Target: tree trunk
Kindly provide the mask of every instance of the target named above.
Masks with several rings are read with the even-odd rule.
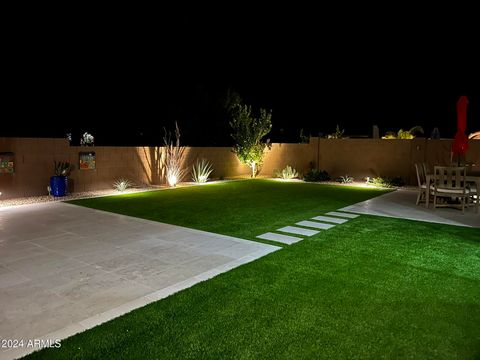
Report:
[[[251,163],[252,173],[251,177],[254,178],[255,178],[256,174],[256,164],[257,163],[253,162]]]

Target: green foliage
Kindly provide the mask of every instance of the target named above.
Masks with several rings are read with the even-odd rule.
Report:
[[[374,186],[388,188],[404,186],[405,182],[403,178],[399,177],[377,177],[373,178],[369,178],[367,179],[367,183]]]
[[[387,132],[385,136],[381,138],[384,139],[411,139],[415,138],[417,133],[423,134],[424,132],[423,128],[420,126],[414,126],[409,130],[405,131],[402,129],[399,130],[398,133],[392,132]]]
[[[60,161],[58,162],[54,161],[54,172],[55,176],[69,176],[71,171],[73,170],[73,165],[66,161],[64,162]]]
[[[297,178],[299,175],[297,171],[293,168],[291,166],[287,165],[282,171],[276,171],[275,174],[276,177],[284,179],[290,179]]]
[[[253,116],[251,106],[244,104],[237,98],[235,103],[230,106],[232,118],[230,125],[234,131],[231,135],[235,142],[233,150],[241,162],[249,166],[252,170],[252,177],[255,177],[258,171],[258,167],[262,164],[265,150],[271,146],[268,139],[264,142],[263,138],[270,132],[272,125],[271,120],[272,112],[264,109],[260,109],[260,113],[258,117]]]
[[[329,181],[331,178],[327,171],[323,170],[311,169],[304,176],[304,181],[310,182],[314,182]]]
[[[336,130],[334,133],[327,135],[327,138],[330,139],[339,139],[343,138],[343,136],[345,129],[340,130],[339,126],[337,123]]]
[[[116,180],[113,184],[113,186],[117,191],[122,192],[133,185],[133,183],[129,181],[131,180],[121,178],[121,179]]]
[[[203,183],[207,182],[209,175],[212,173],[213,169],[212,165],[207,161],[207,160],[203,159],[201,160],[197,160],[192,169],[192,179],[194,182]]]
[[[346,176],[340,176],[339,181],[340,179],[340,182],[344,184],[348,183],[352,183],[354,179],[354,178],[348,175],[344,175]]]

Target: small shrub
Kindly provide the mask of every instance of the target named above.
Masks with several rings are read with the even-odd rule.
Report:
[[[288,165],[280,172],[281,171],[276,171],[275,174],[276,177],[284,179],[290,179],[297,178],[299,174],[298,173],[295,169]]]
[[[368,178],[367,183],[374,186],[381,187],[389,188],[393,187],[397,187],[405,185],[405,181],[400,177],[392,177],[394,178],[386,177],[377,177],[373,178]]]
[[[214,169],[210,163],[207,160],[203,159],[201,160],[197,160],[197,162],[193,165],[192,172],[192,179],[194,182],[203,183],[207,182],[208,178]]]
[[[351,183],[353,182],[354,178],[348,175],[344,175],[346,176],[341,176],[339,179],[340,182],[344,184]]]
[[[331,178],[327,171],[323,170],[311,169],[304,176],[304,180],[308,182],[314,182],[329,181]]]
[[[389,180],[392,186],[396,187],[400,187],[405,185],[406,184],[405,180],[401,177],[396,177],[389,179]]]
[[[113,184],[114,189],[115,189],[120,192],[122,192],[133,185],[128,179],[117,179]]]

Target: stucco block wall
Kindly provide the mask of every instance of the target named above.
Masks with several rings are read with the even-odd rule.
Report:
[[[126,178],[138,184],[164,184],[164,174],[161,166],[164,148],[158,147],[88,147],[70,146],[66,139],[0,138],[0,152],[14,152],[15,172],[11,174],[0,174],[0,185],[1,199],[47,194],[47,187],[54,170],[54,161],[68,161],[76,166],[69,177],[69,192],[76,192],[111,188],[114,181],[120,178]],[[341,139],[327,139],[311,138],[309,144],[274,144],[266,153],[260,174],[270,176],[287,165],[291,165],[303,174],[313,167],[328,171],[333,178],[348,174],[359,181],[368,176],[377,176],[402,177],[412,184],[416,182],[414,166],[415,162],[427,162],[432,168],[434,164],[448,165],[451,161],[451,148],[452,140],[431,140],[419,138],[411,140]],[[250,169],[245,165],[241,164],[229,147],[186,147],[184,155],[186,172],[185,181],[191,181],[191,168],[197,159],[206,158],[213,166],[212,178],[225,178],[250,175]],[[96,170],[79,170],[79,152],[96,151]],[[480,141],[472,139],[465,161],[478,165],[472,171],[480,171]]]

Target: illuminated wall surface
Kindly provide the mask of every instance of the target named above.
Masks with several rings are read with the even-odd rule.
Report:
[[[165,170],[162,166],[163,152],[161,148],[151,147],[90,147],[70,146],[66,139],[0,138],[0,190],[3,199],[26,196],[46,195],[50,176],[54,175],[54,161],[67,161],[75,165],[69,179],[69,192],[77,192],[112,188],[113,182],[123,177],[137,184],[165,184]],[[347,174],[359,180],[367,176],[375,176],[402,177],[412,184],[416,182],[414,164],[418,162],[426,162],[430,165],[449,165],[451,161],[451,148],[452,140],[430,140],[419,138],[412,140],[350,139],[324,139],[312,138],[309,144],[273,144],[271,149],[267,152],[259,176],[270,176],[277,170],[283,169],[288,164],[297,169],[301,174],[306,172],[311,166],[328,171],[333,178]],[[184,165],[188,170],[184,181],[191,181],[191,169],[196,160],[204,158],[213,165],[212,178],[223,178],[243,176],[248,177],[251,169],[241,164],[229,147],[186,147]],[[465,162],[477,165],[470,168],[474,171],[480,171],[480,141],[471,140]]]

